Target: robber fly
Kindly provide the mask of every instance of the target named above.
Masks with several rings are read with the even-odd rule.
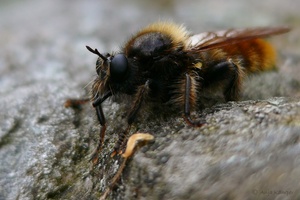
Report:
[[[271,27],[240,29],[233,29],[215,32],[207,32],[195,35],[190,34],[184,26],[168,22],[159,22],[150,25],[141,30],[130,39],[126,43],[119,53],[102,55],[98,50],[87,46],[88,50],[98,56],[96,67],[97,76],[93,83],[91,90],[91,98],[92,104],[95,108],[98,120],[101,126],[99,143],[91,159],[96,162],[104,140],[106,125],[105,117],[101,105],[108,98],[115,95],[129,95],[133,97],[132,105],[127,114],[127,126],[120,134],[112,155],[122,153],[131,125],[135,120],[140,109],[143,105],[150,101],[161,103],[169,102],[183,111],[184,120],[191,126],[202,126],[203,122],[192,119],[191,112],[198,103],[199,95],[203,90],[214,86],[222,92],[226,101],[234,101],[239,99],[242,83],[246,75],[256,72],[274,69],[276,56],[274,48],[266,41],[261,38],[288,32],[290,28],[280,27]],[[67,106],[76,106],[86,100],[69,100]]]

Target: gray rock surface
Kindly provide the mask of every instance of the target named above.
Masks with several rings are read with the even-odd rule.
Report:
[[[229,1],[225,4],[221,1],[198,2],[190,0],[181,2],[164,0],[160,3],[116,0],[103,2],[77,0],[70,2],[26,0],[28,1],[4,1],[0,3],[0,133],[0,200],[22,199],[98,199],[119,166],[121,159],[108,157],[124,121],[125,104],[107,101],[104,105],[108,126],[106,141],[99,165],[93,167],[89,160],[98,138],[99,126],[95,119],[93,108],[89,104],[77,110],[63,108],[64,102],[68,97],[82,97],[86,95],[89,83],[95,76],[94,66],[96,58],[84,48],[86,44],[104,51],[116,50],[132,33],[147,24],[160,19],[170,19],[179,23],[185,23],[190,30],[197,32],[235,27],[278,25],[284,24],[293,27],[293,31],[288,34],[276,37],[272,41],[279,51],[279,70],[251,77],[245,84],[243,100],[239,102],[218,103],[192,115],[205,117],[206,125],[200,128],[192,128],[186,125],[178,113],[163,106],[145,111],[134,126],[133,131],[149,132],[155,136],[155,141],[140,149],[128,163],[120,182],[111,195],[110,199],[299,199],[300,159],[299,137],[300,133],[300,81],[299,2],[291,0],[285,1]]]

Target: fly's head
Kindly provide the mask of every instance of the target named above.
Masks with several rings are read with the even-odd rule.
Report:
[[[99,56],[96,63],[96,68],[97,76],[93,83],[92,90],[92,98],[94,101],[94,107],[95,105],[95,101],[100,98],[102,99],[106,96],[110,96],[113,94],[121,92],[124,85],[128,76],[129,70],[129,66],[128,61],[126,55],[122,53],[114,54],[110,54],[102,55],[97,49],[93,49],[87,46],[87,49],[91,52]]]

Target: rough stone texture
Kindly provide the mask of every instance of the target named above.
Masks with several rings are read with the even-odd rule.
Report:
[[[160,106],[141,117],[132,129],[152,133],[156,141],[140,149],[128,163],[119,185],[109,197],[113,199],[300,199],[299,139],[300,131],[300,73],[299,10],[300,2],[291,0],[287,1],[244,1],[232,0],[225,3],[221,1],[162,1],[158,4],[151,1],[109,1],[105,2],[87,1],[47,1],[29,0],[25,1],[2,1],[0,9],[0,110],[0,199],[98,199],[119,166],[120,159],[109,159],[109,154],[122,127],[126,105],[109,101],[104,104],[108,125],[107,138],[99,165],[93,167],[88,160],[96,144],[98,137],[99,126],[95,120],[94,112],[90,105],[74,110],[62,107],[66,98],[86,96],[87,84],[95,77],[94,65],[96,57],[87,51],[84,46],[89,45],[104,51],[116,50],[120,44],[139,28],[151,22],[161,19],[171,19],[176,22],[185,23],[191,31],[197,32],[235,27],[242,27],[286,24],[294,28],[289,34],[276,37],[271,40],[279,50],[279,70],[251,77],[245,84],[243,101],[238,102],[220,103],[192,114],[206,118],[206,125],[198,129],[187,126],[176,111]]]

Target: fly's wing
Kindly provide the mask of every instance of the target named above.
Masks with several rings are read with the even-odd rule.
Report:
[[[221,47],[252,39],[268,37],[268,36],[280,34],[290,31],[290,29],[286,27],[264,27],[260,28],[237,29],[231,29],[223,31],[211,32],[206,32],[191,36],[189,39],[188,44],[189,44],[188,48],[193,51],[197,51],[199,52]]]

